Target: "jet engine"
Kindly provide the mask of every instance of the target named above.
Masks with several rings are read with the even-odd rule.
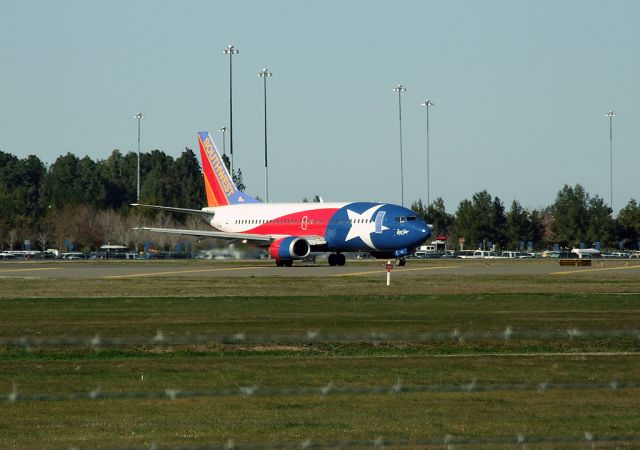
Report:
[[[290,236],[288,237],[280,238],[276,240],[270,245],[269,250],[271,257],[277,260],[285,260],[302,259],[309,255],[310,251],[310,243],[305,239],[300,237]]]

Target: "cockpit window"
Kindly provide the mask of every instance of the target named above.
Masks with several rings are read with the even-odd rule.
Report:
[[[400,223],[404,223],[408,221],[416,221],[418,217],[414,216],[396,216],[394,219],[395,221]]]

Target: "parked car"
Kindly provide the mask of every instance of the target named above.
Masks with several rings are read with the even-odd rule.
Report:
[[[435,251],[416,251],[413,255],[417,258],[429,258],[427,259],[434,258],[439,258],[443,255],[439,252]]]
[[[515,251],[503,251],[500,255],[501,258],[518,259],[523,259],[532,258],[534,257],[530,254],[525,252]]]

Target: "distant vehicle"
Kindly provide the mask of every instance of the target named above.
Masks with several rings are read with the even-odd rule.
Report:
[[[417,258],[425,258],[427,259],[438,258],[442,257],[442,253],[435,251],[416,251],[413,255]]]
[[[464,259],[494,259],[498,257],[497,253],[492,251],[477,249],[479,250],[466,250],[460,251],[457,257]]]
[[[631,257],[631,253],[621,252],[614,252],[610,253],[605,253],[601,254],[602,258],[622,259],[626,259]]]
[[[0,252],[0,260],[13,260],[17,259],[16,255],[12,254],[14,253],[6,252]]]
[[[575,248],[571,250],[571,253],[576,254],[578,258],[601,258],[601,253],[600,251],[593,248],[583,249],[579,249]]]
[[[534,257],[530,254],[525,252],[513,251],[503,251],[500,255],[501,258],[518,259],[523,259],[532,258]]]
[[[544,252],[543,257],[554,258],[576,258],[579,256],[575,253],[574,253],[566,251],[550,251],[545,253]]]
[[[475,250],[472,257],[478,259],[496,259],[497,257],[498,256],[496,252],[485,250]]]
[[[62,253],[59,255],[59,259],[68,260],[73,260],[84,259],[84,254],[80,252],[68,252],[66,253]]]
[[[42,258],[42,252],[37,250],[14,250],[10,251],[6,251],[2,253],[13,255],[15,259],[23,259],[28,260],[36,258]]]
[[[108,244],[100,247],[99,251],[97,253],[97,259],[126,259],[129,252],[128,247],[121,245],[114,245]]]

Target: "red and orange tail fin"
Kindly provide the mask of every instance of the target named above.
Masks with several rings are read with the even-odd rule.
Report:
[[[207,199],[208,206],[212,207],[248,203],[259,203],[259,201],[244,193],[238,190],[224,163],[222,158],[213,141],[209,132],[203,131],[198,133],[198,139],[204,176]]]

